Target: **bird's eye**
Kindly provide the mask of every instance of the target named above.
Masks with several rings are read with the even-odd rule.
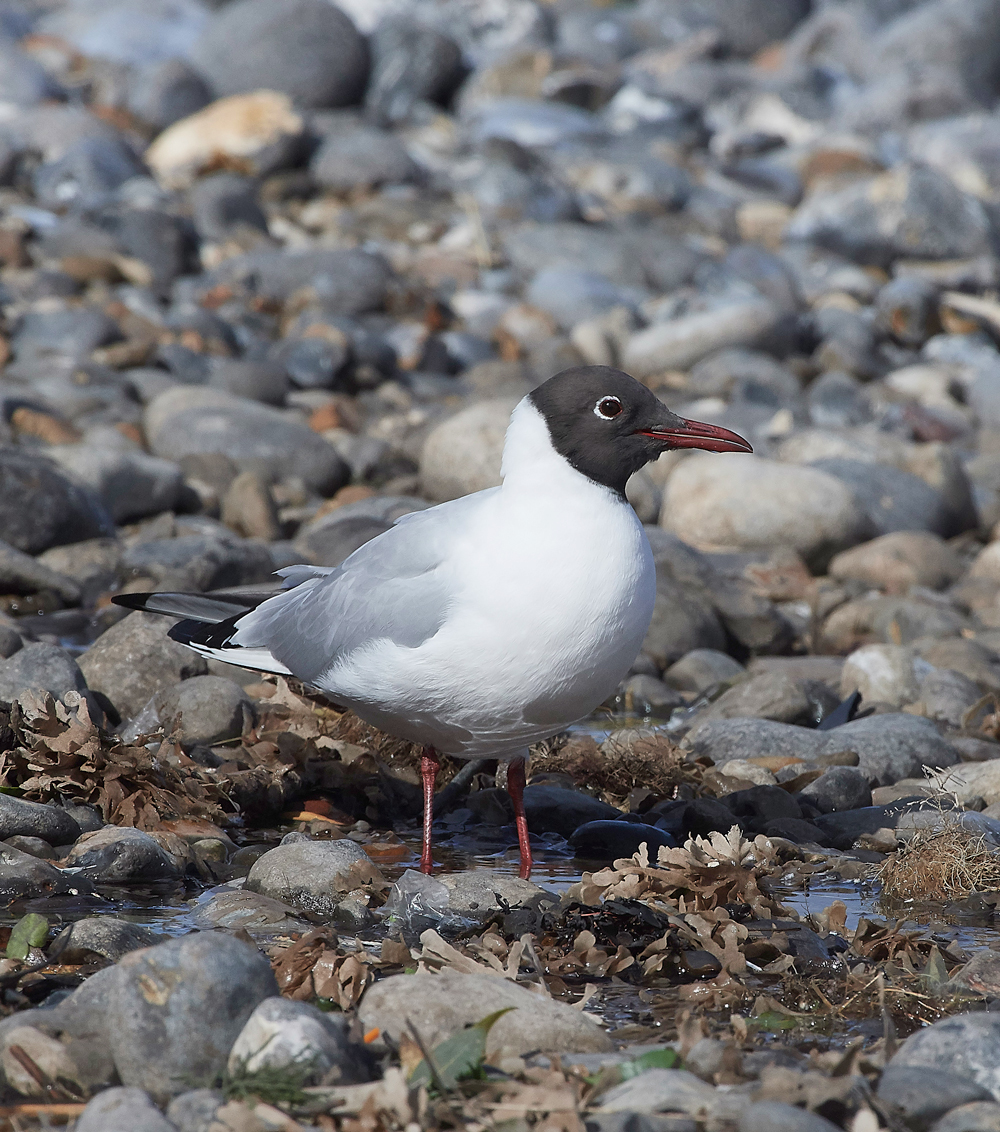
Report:
[[[601,418],[607,420],[613,419],[623,411],[623,405],[617,397],[609,396],[601,398],[596,404],[594,408],[594,413]]]

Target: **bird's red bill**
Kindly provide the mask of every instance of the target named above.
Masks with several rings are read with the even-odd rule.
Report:
[[[752,453],[753,449],[750,443],[740,435],[723,427],[700,422],[682,419],[681,424],[677,426],[665,426],[639,430],[639,434],[666,442],[672,448],[695,448],[713,452],[731,452]]]

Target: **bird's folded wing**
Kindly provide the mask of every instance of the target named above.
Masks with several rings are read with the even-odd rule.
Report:
[[[304,681],[312,681],[353,650],[376,640],[387,640],[413,649],[435,634],[447,618],[452,595],[449,585],[448,551],[454,540],[454,524],[462,499],[430,510],[411,514],[388,531],[365,544],[333,571],[296,567],[290,571],[294,588],[277,594],[240,619],[229,646],[267,649],[271,655]]]

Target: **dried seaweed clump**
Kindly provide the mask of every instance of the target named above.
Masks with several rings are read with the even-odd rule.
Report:
[[[908,843],[884,861],[876,875],[882,886],[883,896],[891,900],[936,900],[961,899],[976,891],[1000,891],[1000,857],[995,846],[982,835],[953,822],[939,831],[917,833]]]
[[[613,804],[621,804],[636,788],[645,788],[662,797],[672,797],[677,787],[685,784],[697,789],[701,781],[701,767],[685,762],[684,752],[665,736],[635,736],[626,732],[619,738],[613,737],[600,746],[589,736],[573,736],[563,745],[554,749],[537,749],[531,754],[530,769],[532,775],[555,772],[568,774],[577,783],[600,793]]]

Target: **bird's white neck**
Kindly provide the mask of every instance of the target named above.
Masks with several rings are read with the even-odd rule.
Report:
[[[526,396],[514,408],[506,434],[501,467],[504,490],[542,492],[591,491],[609,499],[619,499],[611,490],[596,483],[578,471],[553,446],[546,419]]]

